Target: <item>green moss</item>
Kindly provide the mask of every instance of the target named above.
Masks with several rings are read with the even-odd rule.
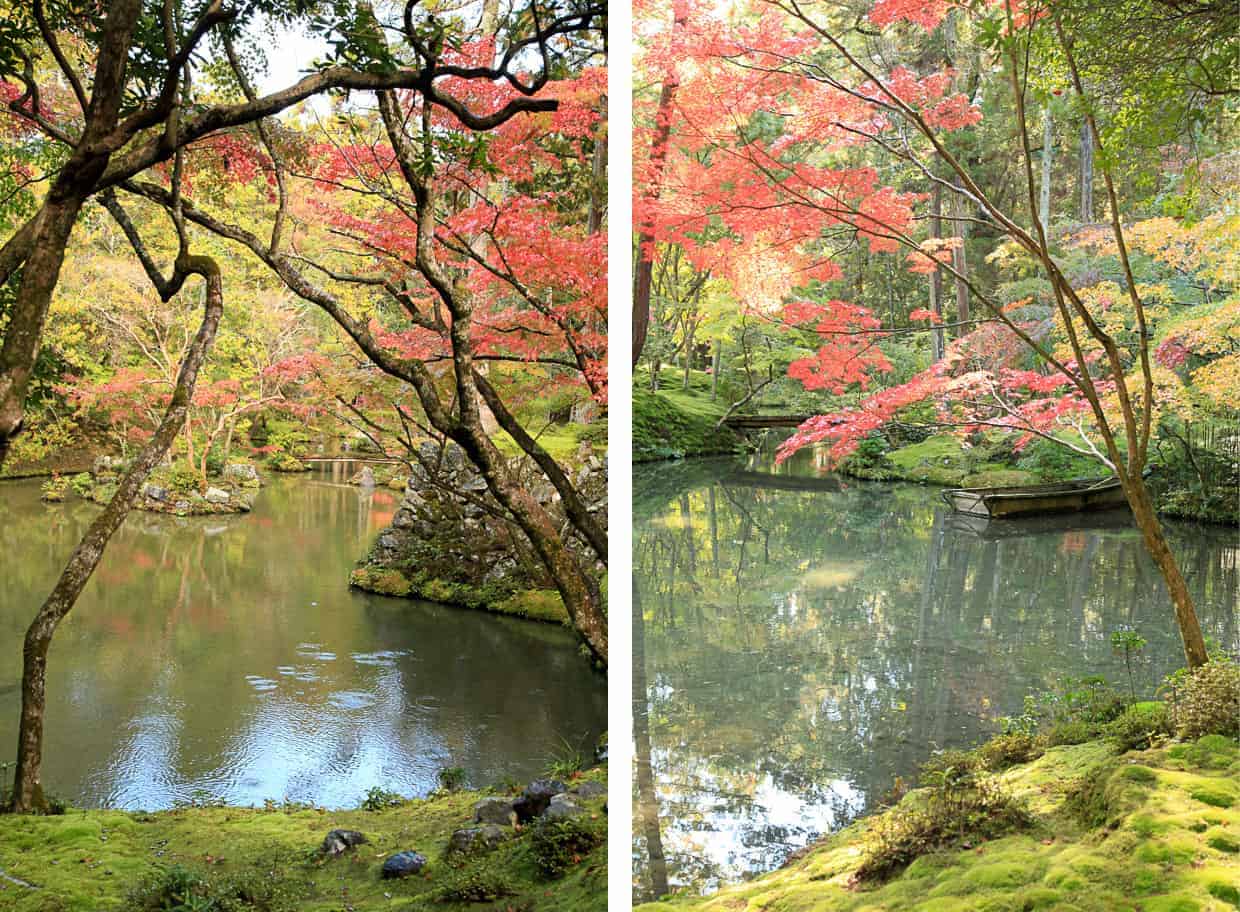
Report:
[[[1233,836],[1226,832],[1221,830],[1208,833],[1206,837],[1206,844],[1217,851],[1229,854],[1233,854],[1240,853],[1240,842]]]
[[[351,572],[349,585],[379,594],[396,597],[405,597],[410,595],[412,591],[412,585],[408,578],[397,569],[383,569],[371,567],[360,567]]]
[[[1184,751],[1155,749],[1116,755],[1112,739],[1051,748],[1038,759],[995,775],[1012,793],[1025,799],[1034,815],[1032,829],[988,841],[969,830],[966,843],[925,854],[878,887],[858,889],[855,876],[869,838],[882,816],[865,818],[781,869],[748,883],[727,887],[710,897],[684,897],[641,909],[645,912],[884,912],[937,910],[1007,912],[1048,908],[1063,912],[1182,912],[1217,909],[1219,901],[1236,902],[1223,887],[1240,882],[1240,855],[1207,849],[1207,840],[1216,833],[1230,835],[1240,823],[1240,810],[1209,810],[1213,830],[1203,838],[1188,829],[1208,815],[1188,797],[1189,789],[1227,782],[1182,771]],[[913,791],[897,807],[907,810],[925,803],[925,791]]]
[[[1157,776],[1154,771],[1144,766],[1135,765],[1125,767],[1119,772],[1120,777],[1129,781],[1145,784],[1152,784],[1157,782]]]
[[[1221,808],[1230,808],[1235,802],[1235,789],[1224,788],[1221,783],[1216,785],[1205,785],[1194,788],[1190,791],[1191,798],[1209,805]]]
[[[472,909],[470,885],[501,885],[511,908],[539,912],[603,912],[606,908],[606,848],[590,844],[566,858],[562,876],[549,881],[540,871],[530,832],[518,833],[492,853],[452,867],[443,856],[452,830],[469,825],[479,793],[457,791],[376,811],[335,811],[298,807],[270,810],[218,807],[181,809],[153,814],[72,810],[62,817],[10,817],[0,820],[0,871],[39,887],[31,890],[7,882],[0,892],[0,910],[16,912],[137,912],[158,882],[167,883],[165,871],[177,867],[212,896],[235,895],[239,887],[264,901],[218,908],[314,912],[426,909],[460,912]],[[410,849],[423,853],[430,862],[423,876],[396,882],[379,878],[383,860],[394,852]],[[316,850],[326,832],[336,827],[361,830],[370,843],[343,857],[325,860]],[[585,802],[591,813],[587,824],[596,831],[606,827],[602,798]],[[593,770],[585,778],[605,782],[605,771]]]
[[[740,439],[727,427],[715,427],[726,412],[726,403],[721,399],[711,401],[708,395],[693,391],[667,390],[651,393],[647,388],[635,386],[633,393],[633,459],[638,462],[662,459],[733,452]]]
[[[558,623],[568,623],[569,619],[562,598],[556,590],[528,590],[514,594],[509,598],[496,603],[491,607],[495,612],[536,620]]]
[[[1210,895],[1216,898],[1229,903],[1237,908],[1240,908],[1240,888],[1225,882],[1217,881],[1209,884],[1207,888]]]
[[[962,480],[962,487],[1000,487],[1019,486],[1036,484],[1038,480],[1036,476],[1030,473],[1014,469],[994,468],[987,468],[966,476]]]

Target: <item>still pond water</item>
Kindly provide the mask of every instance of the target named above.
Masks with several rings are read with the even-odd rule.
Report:
[[[581,657],[565,629],[349,590],[347,573],[397,507],[397,494],[332,483],[325,475],[270,480],[249,516],[178,518],[135,511],[115,537],[77,607],[59,630],[49,658],[45,787],[81,806],[161,809],[182,801],[211,799],[244,805],[287,799],[334,807],[354,806],[376,785],[407,795],[423,795],[436,786],[439,769],[460,766],[475,787],[538,775],[565,740],[588,753],[606,724],[605,685]],[[0,482],[0,760],[13,758],[20,701],[20,653],[25,628],[97,508],[89,503],[41,504],[38,482]]]
[[[703,891],[779,865],[790,852],[875,805],[901,776],[908,781],[935,748],[970,746],[997,730],[999,717],[1019,713],[1025,694],[1050,688],[1066,676],[1102,675],[1128,686],[1123,658],[1112,653],[1110,633],[1129,624],[1150,641],[1134,670],[1138,689],[1149,691],[1184,659],[1160,578],[1125,515],[1028,522],[1009,538],[950,519],[936,489],[819,477],[808,458],[775,471],[759,456],[750,461],[698,460],[635,469],[634,594],[635,897],[650,898],[678,886]],[[1237,638],[1238,555],[1235,529],[1172,523],[1168,530],[1195,596],[1205,632],[1234,649]]]

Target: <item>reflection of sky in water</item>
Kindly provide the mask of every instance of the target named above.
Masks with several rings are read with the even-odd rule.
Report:
[[[440,769],[459,765],[476,786],[537,775],[565,739],[588,754],[605,724],[605,684],[578,655],[572,636],[562,629],[439,606],[375,597],[347,588],[348,572],[395,507],[396,495],[303,479],[277,479],[260,494],[253,514],[222,523],[134,514],[117,536],[82,599],[59,632],[50,657],[44,782],[77,804],[154,809],[196,799],[248,805],[285,799],[328,806],[355,806],[372,786],[420,796],[435,787]],[[20,643],[29,610],[44,594],[95,508],[78,502],[50,508],[38,502],[38,483],[6,484],[0,507],[0,577],[21,563],[15,582],[0,591],[0,756],[11,756],[20,692],[3,686],[20,675]]]
[[[729,460],[639,468],[635,478],[635,648],[635,896],[649,899],[666,859],[666,886],[705,890],[778,866],[791,852],[873,806],[902,778],[908,782],[935,748],[969,746],[997,730],[1000,716],[1019,713],[1023,697],[1074,675],[1102,674],[1127,690],[1124,661],[1109,645],[1111,631],[1131,624],[1149,641],[1135,668],[1136,687],[1149,691],[1182,661],[1182,649],[1156,573],[1131,525],[1105,518],[1023,525],[1011,536],[954,527],[940,508],[936,489],[824,480],[817,491],[738,475]],[[1234,530],[1168,524],[1206,632],[1235,649],[1238,581]]]

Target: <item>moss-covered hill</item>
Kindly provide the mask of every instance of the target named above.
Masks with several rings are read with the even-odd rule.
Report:
[[[524,827],[492,852],[451,863],[444,852],[453,831],[471,825],[474,806],[483,793],[456,792],[375,810],[187,808],[151,814],[70,810],[62,816],[0,818],[0,908],[8,912],[94,912],[153,909],[222,912],[303,912],[369,912],[381,910],[522,910],[526,912],[602,912],[606,907],[606,818],[602,796],[581,801],[590,814],[556,830],[539,832],[537,823]],[[404,880],[380,879],[384,858],[403,850],[416,850],[430,862],[421,874]],[[360,830],[370,841],[339,857],[327,858],[317,853],[325,835],[334,828]],[[541,865],[558,860],[568,867],[561,877],[548,878]],[[179,883],[197,882],[183,902],[175,898]],[[605,772],[589,771],[582,781],[605,781]]]
[[[963,840],[955,849],[924,854],[879,887],[857,887],[853,876],[865,853],[868,835],[884,816],[870,818],[826,840],[780,870],[705,898],[684,898],[638,907],[644,912],[844,912],[1022,912],[1041,909],[1076,912],[1229,912],[1240,906],[1240,753],[1234,740],[1213,734],[1198,741],[1118,754],[1106,740],[1053,748],[1035,761],[1001,773],[998,779],[1030,804],[1032,826],[993,841]],[[914,805],[925,796],[913,791],[900,806]]]

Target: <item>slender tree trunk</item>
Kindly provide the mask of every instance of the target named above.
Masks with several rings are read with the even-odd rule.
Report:
[[[650,300],[653,281],[653,266],[655,239],[652,229],[644,222],[645,214],[638,212],[637,217],[643,226],[639,233],[635,273],[632,337],[632,366],[636,366],[646,343],[650,320]],[[672,108],[679,85],[679,78],[673,65],[665,73],[656,115],[655,133],[650,152],[651,172],[642,196],[647,205],[652,205],[658,200],[663,169],[666,159],[671,130]],[[688,4],[677,2],[673,14],[673,32],[680,30],[687,24]]]
[[[1079,217],[1081,222],[1088,224],[1093,223],[1095,210],[1093,196],[1094,170],[1094,143],[1091,129],[1087,120],[1082,123],[1080,143],[1080,194]]]
[[[711,400],[714,401],[717,399],[719,384],[719,378],[722,367],[722,357],[723,341],[720,339],[715,341],[713,348],[712,378],[711,387]]]
[[[633,658],[632,693],[635,760],[635,776],[638,824],[637,830],[645,839],[650,882],[647,898],[653,900],[668,894],[669,886],[666,858],[662,842],[657,793],[652,761],[652,752],[649,726],[648,693],[645,650],[644,625],[639,590],[634,580],[633,587]]]
[[[68,615],[97,566],[108,543],[135,502],[147,477],[168,449],[184,422],[199,370],[214,339],[223,309],[222,286],[218,267],[208,258],[196,257],[190,270],[202,274],[208,285],[207,303],[202,323],[195,338],[183,357],[174,393],[159,428],[122,479],[111,502],[92,523],[74,551],[53,590],[26,631],[23,654],[22,701],[15,782],[10,809],[17,814],[47,810],[41,781],[47,658],[52,639],[60,622]]]
[[[967,240],[969,232],[968,223],[958,216],[964,215],[968,204],[963,197],[957,196],[953,207],[958,217],[954,219],[955,224],[954,228],[955,234],[960,240],[959,246],[953,250],[952,255],[955,272],[955,286],[957,310],[956,319],[963,324],[970,320],[970,309],[969,269],[967,259]],[[963,188],[963,184],[958,175],[954,181],[957,187]],[[960,334],[967,332],[967,327],[962,325],[959,329]]]
[[[1053,164],[1053,120],[1051,110],[1048,103],[1043,116],[1043,137],[1041,163],[1040,210],[1040,218],[1042,225],[1049,230],[1051,215],[1051,184]]]
[[[931,333],[932,351],[932,360],[936,362],[941,360],[945,353],[945,345],[944,330],[937,325],[942,319],[943,310],[942,305],[943,292],[941,271],[936,267],[930,276],[930,309],[936,316],[936,327]],[[931,204],[930,233],[931,238],[939,240],[942,236],[942,188],[936,183],[933,188]]]

